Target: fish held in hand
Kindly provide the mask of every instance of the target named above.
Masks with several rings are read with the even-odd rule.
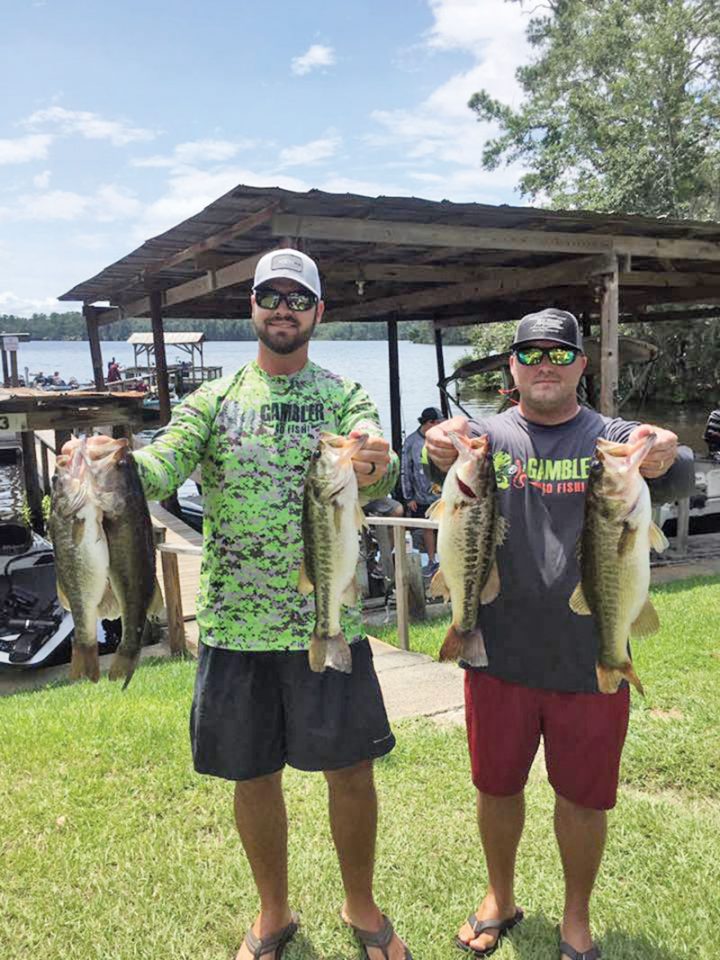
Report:
[[[312,670],[318,673],[330,668],[346,673],[353,671],[351,651],[342,631],[340,617],[341,605],[354,605],[357,600],[356,569],[359,553],[359,530],[364,523],[364,516],[358,501],[358,486],[351,458],[367,443],[367,434],[351,439],[323,432],[313,454],[305,485],[302,524],[304,551],[298,584],[301,593],[308,594],[315,590],[315,623],[309,647],[309,662]]]
[[[650,580],[650,548],[661,551],[668,546],[664,533],[653,523],[649,488],[640,473],[640,466],[657,439],[654,433],[633,444],[616,444],[601,438],[597,440],[596,459],[591,467],[586,496],[584,523],[579,546],[580,580],[569,601],[571,609],[579,615],[594,615],[600,639],[596,671],[599,691],[603,693],[615,693],[624,678],[643,694],[643,687],[633,668],[628,645],[630,636],[650,636],[659,630],[659,620],[648,595]]]
[[[148,618],[163,608],[163,600],[156,577],[156,561],[151,519],[137,468],[126,440],[118,439],[103,458],[93,461],[91,466],[97,491],[97,498],[103,510],[103,526],[107,542],[109,579],[122,623],[122,638],[108,673],[111,680],[123,679],[126,687],[134,673],[143,643],[147,641],[150,627]]]
[[[103,515],[86,456],[86,440],[68,456],[59,456],[56,462],[48,527],[54,550],[58,597],[62,605],[72,613],[74,625],[70,679],[86,677],[97,683],[100,674],[97,641],[97,621],[102,618],[116,616],[114,599],[109,584],[109,549],[103,525]]]
[[[507,526],[499,511],[495,473],[487,435],[472,439],[452,432],[447,435],[458,451],[458,456],[445,477],[441,497],[427,510],[427,516],[439,523],[437,543],[440,566],[431,583],[430,590],[432,596],[442,596],[451,602],[452,622],[439,654],[440,661],[462,659],[472,666],[487,666],[488,660],[483,635],[477,622],[479,606],[493,601],[501,593],[496,558],[496,548],[503,542]]]

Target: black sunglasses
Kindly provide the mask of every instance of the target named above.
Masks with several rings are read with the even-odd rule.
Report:
[[[520,364],[527,366],[539,365],[542,361],[543,357],[547,356],[553,365],[564,366],[572,364],[580,353],[579,349],[559,346],[553,347],[535,347],[517,348],[513,351]]]
[[[309,291],[294,291],[284,294],[270,288],[255,290],[255,303],[263,309],[272,310],[276,309],[284,301],[290,310],[300,312],[308,310],[318,302],[317,296]]]

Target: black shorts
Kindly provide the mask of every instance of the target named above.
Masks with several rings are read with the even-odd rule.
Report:
[[[306,651],[278,652],[239,652],[200,644],[198,667],[190,719],[190,733],[195,771],[232,780],[247,780],[277,772],[287,764],[303,771],[335,770],[384,755],[394,748],[395,739],[390,729],[367,638],[351,644],[353,668],[349,675],[330,669],[320,673],[311,672]]]

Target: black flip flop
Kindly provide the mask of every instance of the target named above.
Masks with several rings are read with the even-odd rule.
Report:
[[[357,927],[350,923],[341,916],[346,926],[349,926],[364,948],[364,954],[365,958],[369,958],[368,948],[376,948],[382,951],[383,956],[385,960],[389,960],[389,955],[388,948],[395,934],[394,928],[392,923],[387,916],[383,914],[383,923],[379,931],[368,931]],[[404,960],[413,960],[412,956],[407,946],[405,946]]]
[[[253,960],[258,960],[265,955],[275,952],[275,960],[281,960],[282,954],[285,948],[295,935],[299,927],[299,916],[293,912],[291,922],[280,930],[264,938],[257,937],[251,928],[246,932],[245,943],[252,954]]]
[[[561,940],[559,947],[561,958],[566,957],[570,960],[599,960],[601,953],[599,947],[594,944],[587,951],[581,952],[578,951],[565,941]]]
[[[498,930],[498,935],[495,943],[484,949],[474,948],[457,936],[454,941],[455,945],[460,949],[477,957],[488,957],[497,950],[503,937],[524,918],[523,910],[518,908],[514,916],[505,920],[493,918],[482,921],[478,920],[475,913],[470,914],[467,921],[473,931],[473,939],[488,930]]]

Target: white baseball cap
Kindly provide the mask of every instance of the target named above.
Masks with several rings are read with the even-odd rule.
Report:
[[[291,247],[272,251],[261,257],[256,266],[253,286],[254,290],[266,282],[275,278],[282,278],[293,280],[307,288],[320,299],[322,295],[319,273],[316,263],[309,256]]]

